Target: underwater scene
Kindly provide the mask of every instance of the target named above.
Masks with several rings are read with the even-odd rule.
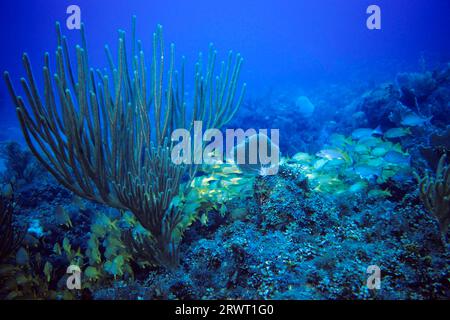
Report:
[[[450,19],[449,0],[297,0],[159,1],[15,0],[0,4],[2,52],[0,94],[0,300],[450,300]],[[181,309],[183,315],[202,314],[203,310]]]

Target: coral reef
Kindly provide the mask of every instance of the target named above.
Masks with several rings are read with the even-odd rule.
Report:
[[[0,263],[4,262],[9,256],[15,252],[20,245],[23,237],[19,231],[15,228],[13,224],[14,202],[12,193],[12,189],[1,194],[0,195]]]
[[[440,230],[444,240],[450,223],[450,167],[445,164],[447,157],[444,153],[440,160],[436,172],[435,178],[430,177],[427,173],[423,178],[416,176],[419,183],[420,197],[426,207],[435,217],[439,223]]]
[[[97,290],[93,297],[97,299],[335,299],[449,299],[448,278],[450,271],[448,264],[448,252],[442,250],[433,219],[423,211],[421,204],[412,197],[405,197],[401,204],[385,199],[371,200],[358,197],[350,201],[339,201],[308,189],[303,179],[298,178],[295,167],[283,166],[277,176],[260,177],[255,182],[255,195],[253,200],[248,200],[241,206],[247,213],[239,219],[233,219],[229,216],[216,228],[215,224],[209,223],[200,239],[194,227],[187,231],[182,264],[173,274],[155,271],[149,273],[146,277],[131,284],[117,283],[110,287]],[[382,290],[370,290],[365,286],[367,265],[378,264],[383,269]]]
[[[110,70],[91,69],[83,31],[82,45],[76,48],[76,63],[71,65],[67,41],[58,28],[58,42],[55,70],[50,70],[49,54],[45,56],[43,92],[39,92],[28,57],[23,56],[28,80],[22,80],[26,101],[13,88],[9,75],[5,74],[29,149],[39,159],[40,167],[28,151],[14,143],[4,143],[1,154],[5,164],[2,174],[3,182],[8,184],[0,198],[0,299],[433,299],[448,300],[450,296],[450,251],[445,239],[448,232],[450,197],[450,166],[446,164],[449,148],[450,65],[431,71],[401,73],[392,82],[369,85],[334,86],[310,91],[276,93],[245,102],[236,93],[242,58],[230,54],[216,83],[214,71],[215,50],[211,47],[206,65],[196,64],[193,92],[184,89],[184,67],[177,74],[174,64],[174,46],[170,47],[168,74],[164,69],[161,27],[154,33],[151,69],[147,72],[141,43],[135,39],[134,25],[130,51],[125,48],[125,34],[120,32],[117,62],[107,48]],[[169,160],[172,143],[169,132],[176,127],[192,129],[193,120],[207,120],[209,126],[220,126],[227,123],[237,128],[247,126],[277,128],[286,133],[281,141],[282,160],[277,175],[258,175],[242,166],[218,163],[192,166],[176,166]],[[66,285],[68,265],[77,265],[82,272],[81,290],[69,290]],[[380,266],[382,277],[379,291],[367,287],[367,267]]]
[[[5,162],[4,164],[5,168],[2,179],[4,183],[12,184],[16,190],[29,184],[42,175],[42,169],[31,152],[25,150],[16,142],[10,142],[12,141],[1,144],[0,149],[0,158],[3,158]]]
[[[243,86],[240,96],[236,98],[237,83],[243,58],[238,55],[233,66],[231,51],[227,63],[221,63],[221,75],[214,78],[214,69],[216,53],[211,44],[206,71],[199,60],[196,67],[194,98],[191,108],[187,108],[184,89],[184,66],[181,67],[181,74],[177,77],[174,67],[174,44],[170,48],[168,81],[164,81],[164,51],[161,25],[153,35],[153,58],[151,72],[147,72],[145,55],[133,31],[131,61],[127,59],[125,33],[120,31],[118,61],[114,63],[111,53],[107,50],[110,67],[109,73],[93,69],[88,63],[88,53],[83,27],[81,31],[83,43],[76,48],[76,68],[71,67],[67,42],[57,23],[58,46],[56,56],[56,71],[52,79],[48,52],[43,67],[45,91],[42,99],[34,79],[29,58],[25,53],[23,59],[27,76],[22,82],[29,106],[15,91],[8,73],[4,74],[6,82],[16,108],[24,136],[31,150],[44,167],[64,186],[79,196],[121,210],[130,210],[150,233],[149,255],[153,263],[174,267],[179,260],[177,234],[184,231],[182,208],[171,203],[175,198],[188,191],[190,183],[182,184],[183,175],[187,174],[191,180],[196,174],[196,168],[174,164],[170,157],[171,133],[176,128],[192,129],[193,121],[204,121],[204,128],[219,128],[229,121],[241,103],[245,87]]]

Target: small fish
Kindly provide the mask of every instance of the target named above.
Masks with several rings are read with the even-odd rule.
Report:
[[[406,166],[402,167],[396,169],[395,175],[392,176],[392,180],[398,182],[406,181],[411,180],[412,176],[412,172],[410,167],[409,166]]]
[[[382,173],[377,179],[377,183],[380,184],[384,183],[394,176],[396,175],[396,170],[391,168],[385,168],[387,169],[383,169]]]
[[[61,255],[62,254],[61,245],[60,247],[59,243],[55,243],[55,244],[53,248],[53,252],[57,255]]]
[[[48,261],[47,261],[44,266],[44,268],[43,272],[46,277],[47,282],[50,282],[52,278],[53,272],[53,265]]]
[[[57,206],[55,212],[55,218],[58,225],[65,225],[69,227],[72,227],[72,224],[70,216],[67,210],[61,206]]]
[[[377,147],[375,148],[371,151],[371,154],[376,157],[381,157],[385,155],[389,150],[383,147]]]
[[[333,175],[329,175],[325,174],[326,175],[321,175],[316,178],[315,181],[316,182],[320,184],[328,185],[332,185],[332,184],[337,182],[339,181],[337,177]]]
[[[390,150],[395,148],[397,146],[395,145],[391,142],[387,141],[382,141],[384,142],[381,142],[377,145],[375,146],[378,148],[383,148],[387,150]],[[401,146],[400,144],[400,148],[401,150]]]
[[[382,135],[382,131],[379,125],[378,127],[374,129],[368,128],[361,128],[357,129],[352,132],[352,138],[358,140],[362,138],[374,136]]]
[[[126,227],[134,227],[137,223],[135,216],[129,212],[125,212],[122,217],[122,220]],[[181,200],[179,196],[177,196],[172,200],[172,204],[175,206],[177,206],[179,205]]]
[[[201,186],[209,186],[209,182],[213,181],[217,181],[218,179],[216,177],[212,176],[208,177],[206,177],[202,179]]]
[[[337,148],[333,149],[326,149],[319,151],[316,155],[316,156],[329,160],[339,159],[340,160],[344,160],[347,162],[351,162],[351,160],[348,154],[345,152]]]
[[[113,221],[112,219],[105,214],[104,213],[97,216],[97,221],[95,222],[103,225],[109,230],[118,230],[118,226],[117,225],[118,221],[116,220]]]
[[[359,181],[350,186],[348,190],[351,193],[358,193],[366,189],[368,185],[367,182],[361,181]]]
[[[369,159],[366,163],[368,166],[373,167],[381,167],[383,164],[383,159],[381,158],[372,158],[374,159]]]
[[[65,237],[63,240],[63,245],[62,247],[64,251],[67,255],[71,255],[72,251],[71,245],[69,240]]]
[[[327,161],[327,162],[324,167],[327,170],[340,170],[337,168],[339,168],[344,164],[347,162],[343,159],[337,158],[335,159],[329,160],[323,159]],[[348,160],[349,163],[352,163],[350,162],[352,161]]]
[[[113,261],[107,261],[104,265],[104,269],[115,277],[123,275],[123,269],[125,262],[124,258],[122,255],[118,255],[120,256],[115,257]]]
[[[292,157],[293,160],[300,162],[310,162],[313,158],[313,156],[307,153],[299,152]]]
[[[402,153],[397,151],[391,150],[385,155],[383,159],[388,162],[393,163],[399,165],[409,165],[410,163],[410,155],[406,155]]]
[[[319,174],[316,172],[311,172],[313,173],[309,173],[305,175],[309,180],[314,180],[318,178]],[[321,160],[323,160],[322,158]]]
[[[95,280],[99,278],[100,274],[100,273],[96,268],[92,266],[88,266],[84,272],[85,276],[89,279],[91,280]]]
[[[223,174],[227,175],[229,174],[240,173],[240,171],[238,167],[236,166],[231,166],[223,165],[221,166],[222,172]]]
[[[370,152],[370,148],[364,144],[357,144],[354,148],[354,152],[355,152],[359,154],[369,154]]]
[[[329,141],[331,145],[338,147],[343,147],[346,145],[350,145],[352,142],[351,138],[345,137],[344,135],[335,133],[331,135]]]
[[[100,263],[101,261],[101,257],[99,249],[99,244],[98,239],[94,236],[96,235],[91,234],[91,236],[88,241],[88,247],[86,251],[86,256],[88,257],[91,264]]]
[[[208,222],[208,215],[206,214],[202,214],[202,215],[199,220],[200,221],[202,225],[207,226]]]
[[[103,241],[103,245],[108,248],[113,248],[111,249],[117,248],[117,249],[121,248],[125,248],[124,244],[123,243],[120,238],[113,235],[108,235],[106,239]]]
[[[392,195],[388,189],[384,190],[374,189],[369,191],[368,196],[370,198],[383,198],[392,196]]]
[[[384,137],[388,139],[400,138],[401,137],[412,134],[410,128],[392,128],[385,132]]]
[[[381,169],[379,168],[374,167],[367,165],[361,164],[354,167],[354,169],[355,173],[361,177],[359,178],[370,180],[379,176],[381,172]]]
[[[352,138],[358,140],[365,137],[369,137],[372,136],[373,130],[369,128],[361,128],[354,130],[352,133]]]
[[[427,118],[422,117],[413,112],[411,112],[402,117],[401,124],[407,126],[421,126],[430,122],[430,120],[434,117],[432,116],[431,116]]]
[[[371,136],[367,137],[366,137],[359,139],[358,144],[368,146],[366,147],[372,148],[378,145],[381,141],[379,138]]]
[[[320,159],[316,161],[313,166],[314,169],[317,170],[321,169],[328,161],[329,160],[324,159]]]

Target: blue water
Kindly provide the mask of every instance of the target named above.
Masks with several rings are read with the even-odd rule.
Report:
[[[193,224],[183,241],[180,274],[166,276],[161,270],[155,271],[155,288],[142,285],[147,274],[134,269],[138,290],[145,298],[188,299],[238,298],[251,299],[417,299],[449,299],[449,250],[432,211],[424,207],[418,194],[413,172],[434,174],[440,155],[449,154],[450,114],[450,0],[174,0],[156,1],[76,0],[15,0],[2,3],[0,9],[0,72],[7,70],[21,95],[19,79],[25,74],[21,58],[25,51],[30,57],[38,86],[42,91],[42,69],[44,52],[49,52],[53,67],[56,45],[55,21],[60,21],[74,58],[73,47],[81,42],[79,31],[66,29],[67,7],[75,3],[81,10],[81,19],[86,28],[90,65],[100,68],[108,67],[103,45],[108,44],[116,54],[118,29],[125,30],[130,41],[133,14],[137,16],[137,33],[150,62],[152,34],[159,23],[164,27],[164,44],[176,43],[176,66],[184,55],[187,63],[186,88],[188,93],[193,91],[193,67],[199,52],[207,53],[209,44],[214,42],[220,60],[225,59],[229,50],[240,53],[244,59],[240,80],[248,89],[241,109],[231,124],[236,127],[279,128],[281,155],[291,157],[302,151],[277,178],[246,182],[252,189],[251,200],[240,199],[237,208],[245,207],[248,211],[243,219],[233,203],[219,213],[219,204],[212,209],[205,225]],[[0,183],[2,187],[12,177],[21,186],[16,190],[20,199],[18,224],[35,237],[43,239],[39,247],[25,249],[41,253],[63,275],[67,264],[58,265],[53,252],[53,243],[62,243],[65,236],[85,250],[96,212],[111,213],[86,200],[83,205],[47,175],[17,180],[15,162],[33,163],[31,153],[0,153]],[[26,148],[12,102],[4,82],[0,80],[0,143],[16,141]],[[362,160],[354,149],[366,146],[351,135],[361,128],[371,130],[379,126],[375,143],[388,146],[385,154]],[[363,288],[366,267],[371,264],[381,265],[390,274],[379,296]],[[381,30],[368,30],[366,8],[373,3],[381,7]],[[75,227],[54,229],[53,213],[61,206],[68,210]],[[299,96],[307,96],[315,107],[313,113],[305,116],[296,102]],[[329,141],[334,133],[350,141],[348,150]],[[321,171],[320,160],[337,157],[336,168]],[[124,298],[102,291],[103,287],[95,287],[91,294],[97,298]],[[104,267],[105,289],[112,285],[110,270]],[[49,286],[59,294],[58,279],[52,279]],[[39,226],[39,234],[28,229],[33,223]],[[192,296],[183,291],[183,285],[192,287]],[[380,170],[389,171],[393,176],[383,177]],[[416,117],[406,124],[411,112]],[[385,137],[388,132],[402,136]],[[364,171],[364,177],[354,173]]]
[[[250,92],[255,95],[274,86],[294,85],[308,87],[329,81],[340,82],[366,80],[379,77],[384,77],[401,70],[417,68],[419,59],[423,54],[433,62],[446,61],[450,54],[450,22],[448,18],[450,3],[445,0],[397,0],[391,1],[341,0],[293,1],[281,0],[241,1],[237,0],[223,1],[175,1],[95,1],[82,0],[75,2],[81,7],[82,19],[87,28],[89,46],[92,62],[96,65],[105,63],[103,45],[108,44],[114,48],[116,44],[117,29],[131,30],[131,16],[135,14],[138,18],[138,34],[148,49],[151,43],[151,34],[158,23],[163,25],[166,42],[176,43],[178,55],[185,55],[188,61],[194,61],[198,51],[206,51],[209,42],[215,43],[223,58],[229,49],[242,53],[245,61],[242,78],[248,83]],[[59,21],[64,22],[67,17],[65,10],[72,1],[46,0],[32,1],[18,0],[3,3],[0,14],[3,27],[0,31],[3,46],[0,70],[9,70],[14,76],[20,74],[21,54],[26,50],[37,67],[42,60],[42,52],[47,51],[53,53],[55,46],[54,22]],[[382,30],[371,31],[366,28],[366,7],[375,2],[382,10]],[[68,36],[76,41],[77,31],[64,30]],[[1,92],[4,102],[4,86]]]

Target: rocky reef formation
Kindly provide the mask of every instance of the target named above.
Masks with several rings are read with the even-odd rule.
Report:
[[[435,180],[424,181],[421,189],[413,178],[414,170],[423,177],[428,169],[435,170],[442,155],[448,152],[450,118],[442,113],[449,108],[449,66],[437,71],[399,75],[396,82],[375,87],[358,96],[344,94],[341,110],[324,116],[322,107],[327,100],[311,96],[301,115],[292,110],[296,100],[279,97],[276,101],[285,103],[285,109],[276,104],[277,116],[259,121],[244,110],[232,124],[241,128],[245,122],[299,133],[286,138],[289,153],[281,147],[284,157],[276,176],[259,176],[243,174],[238,167],[217,165],[201,168],[193,179],[190,192],[178,201],[183,204],[184,231],[173,235],[181,240],[179,267],[169,270],[150,262],[146,255],[146,231],[133,215],[82,199],[72,194],[39,168],[26,151],[16,145],[4,145],[2,156],[5,168],[2,177],[3,194],[14,195],[14,214],[10,223],[0,224],[12,232],[7,250],[3,250],[0,277],[5,280],[0,289],[0,298],[96,299],[450,299],[450,259],[448,244],[442,241],[442,227],[423,199],[429,185],[436,186],[449,176],[443,164]],[[68,290],[66,269],[69,264],[77,264],[82,271],[82,290]],[[382,276],[380,291],[367,288],[367,268],[372,265],[380,266]],[[263,101],[251,108],[257,113],[269,110]],[[11,202],[2,207],[11,217]],[[130,243],[130,235],[143,241]]]

